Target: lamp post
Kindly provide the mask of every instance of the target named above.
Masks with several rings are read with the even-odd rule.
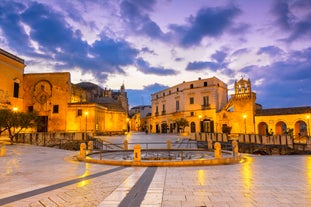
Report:
[[[309,122],[310,116],[308,115],[306,116],[307,120],[307,135],[310,136],[310,132],[308,131],[310,131],[310,127]]]
[[[85,114],[86,119],[85,126],[85,138],[87,142],[87,123],[88,111],[86,111]]]
[[[245,135],[246,133],[246,117],[247,117],[244,113],[243,117],[244,121],[244,125]]]

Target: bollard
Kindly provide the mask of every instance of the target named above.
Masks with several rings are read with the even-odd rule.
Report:
[[[124,140],[123,145],[123,150],[128,150],[128,140]]]
[[[88,152],[91,153],[92,153],[93,149],[94,149],[94,145],[93,141],[89,141],[88,144]]]
[[[217,158],[221,158],[222,157],[221,148],[221,144],[218,142],[217,141],[214,145],[214,156],[217,160]]]
[[[134,145],[134,161],[136,162],[140,162],[141,160],[141,148],[139,144],[135,144],[137,145]]]
[[[86,155],[86,144],[85,143],[81,143],[80,146],[80,152],[79,156],[81,159],[85,159]]]
[[[5,146],[2,146],[0,151],[0,155],[1,157],[5,156],[6,152]]]
[[[167,149],[170,150],[171,148],[171,141],[169,139],[166,141],[167,145]]]
[[[208,146],[208,149],[211,150],[213,149],[213,141],[210,139],[209,138],[207,142]]]
[[[233,155],[234,157],[239,156],[238,147],[238,143],[235,139],[232,143],[232,148],[233,146],[232,152],[233,150]]]

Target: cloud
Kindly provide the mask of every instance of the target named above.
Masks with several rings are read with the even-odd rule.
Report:
[[[146,36],[151,38],[163,40],[164,39],[166,35],[162,32],[161,28],[153,21],[151,19],[148,14],[148,12],[152,11],[154,6],[156,2],[155,0],[147,0],[149,1],[141,0],[125,0],[121,3],[120,8],[122,17],[126,27],[131,31],[136,34],[138,34]]]
[[[257,53],[258,55],[263,54],[267,54],[271,56],[272,57],[277,56],[283,54],[283,50],[282,50],[279,48],[275,46],[265,46],[267,47],[263,47],[259,48],[258,52]]]
[[[22,26],[21,23],[21,18],[20,14],[26,7],[25,5],[21,3],[17,3],[13,1],[9,1],[3,0],[4,1],[0,1],[0,29],[3,35],[4,36],[8,46],[14,50],[21,49],[20,53],[27,54],[31,54],[33,50],[33,49],[30,44],[30,40],[26,32]]]
[[[214,71],[218,69],[220,67],[218,63],[207,61],[196,61],[188,63],[187,68],[186,66],[186,70],[191,71],[195,71],[199,70],[210,69]]]
[[[211,58],[215,60],[219,63],[222,63],[225,59],[227,55],[228,54],[222,51],[217,51],[210,57],[213,57]]]
[[[76,68],[81,69],[83,74],[87,73],[91,73],[97,81],[104,82],[108,73],[125,73],[121,67],[134,64],[137,55],[139,51],[135,49],[127,42],[123,40],[117,40],[109,38],[105,34],[101,34],[99,39],[91,45],[84,41],[80,30],[75,30],[66,22],[65,17],[46,5],[35,2],[30,3],[28,6],[12,2],[14,4],[1,4],[0,11],[1,10],[3,19],[0,22],[1,29],[7,39],[9,47],[18,48],[18,53],[23,54],[31,58],[40,58],[50,63],[54,62],[54,68],[60,70],[68,70]],[[35,49],[30,42],[32,42],[39,47]],[[28,62],[33,64],[33,61]]]
[[[294,2],[285,0],[281,1],[275,1],[274,8],[273,6],[272,12],[275,16],[277,25],[284,31],[288,32],[288,37],[284,40],[291,42],[298,40],[299,38],[303,38],[310,39],[311,33],[311,6],[310,1],[306,0],[302,0]]]
[[[225,31],[231,27],[233,23],[233,19],[241,12],[237,7],[231,6],[227,7],[203,8],[199,10],[195,17],[191,16],[188,19],[188,25],[183,25],[171,24],[170,29],[174,32],[177,37],[179,36],[181,46],[187,47],[199,44],[203,38],[207,36],[210,37],[218,37],[222,35]]]
[[[142,72],[146,74],[154,74],[162,76],[172,75],[176,75],[177,73],[178,72],[172,69],[168,69],[163,67],[154,67],[150,66],[150,64],[141,58],[138,58],[136,62],[137,69]]]

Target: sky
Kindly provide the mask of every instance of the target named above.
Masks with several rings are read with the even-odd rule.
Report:
[[[130,107],[151,104],[151,94],[186,81],[208,78],[215,76],[228,85],[229,95],[233,94],[234,82],[242,78],[252,80],[252,89],[257,95],[257,102],[265,108],[311,106],[311,0],[162,0],[5,0],[0,0],[0,48],[24,59],[26,64],[25,73],[52,72],[71,72],[71,83],[92,82],[102,87],[118,91],[123,83],[128,94]]]

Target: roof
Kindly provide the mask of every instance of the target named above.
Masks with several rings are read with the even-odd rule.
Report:
[[[296,114],[300,114],[311,113],[311,107],[309,106],[302,106],[304,107],[299,107],[281,108],[277,108],[265,109],[257,110],[256,112],[256,116],[263,116],[280,115],[285,115]]]
[[[24,64],[24,60],[23,59],[16,56],[0,48],[0,54],[5,55],[7,57],[17,61],[23,64]]]

